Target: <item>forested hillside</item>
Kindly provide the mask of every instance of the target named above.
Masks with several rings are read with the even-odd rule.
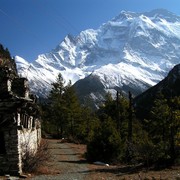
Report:
[[[0,44],[0,67],[6,67],[10,68],[17,76],[17,72],[15,60],[13,59],[12,58],[8,49],[9,48],[4,48],[2,44]]]
[[[87,144],[87,151],[86,158],[90,161],[101,161],[117,163],[142,163],[147,166],[156,165],[166,166],[179,162],[180,152],[180,110],[179,81],[179,66],[176,66],[165,79],[154,87],[143,94],[142,97],[144,104],[142,104],[148,116],[144,116],[144,111],[139,111],[140,103],[140,97],[139,95],[138,100],[133,98],[130,91],[128,98],[124,97],[122,93],[117,91],[116,97],[114,100],[109,92],[106,94],[106,98],[99,107],[97,111],[92,111],[89,107],[81,106],[78,101],[76,94],[70,82],[66,87],[60,73],[55,84],[54,82],[48,99],[48,103],[43,106],[44,126],[44,132],[51,133],[56,137],[65,138],[70,139],[75,142],[79,142]],[[146,94],[153,92],[150,97]],[[167,80],[172,83],[167,84]],[[168,91],[174,95],[167,93]],[[173,81],[171,77],[175,78]]]

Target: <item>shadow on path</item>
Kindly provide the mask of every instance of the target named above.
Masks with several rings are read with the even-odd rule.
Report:
[[[77,160],[73,161],[58,161],[64,163],[78,164],[83,164],[88,165],[87,161],[85,160]]]

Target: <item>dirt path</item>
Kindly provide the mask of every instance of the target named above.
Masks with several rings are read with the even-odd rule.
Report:
[[[84,153],[86,149],[84,145],[79,145],[71,143],[63,143],[59,140],[55,140],[51,139],[52,140],[48,140],[49,145],[49,149],[52,157],[47,164],[42,165],[42,170],[41,168],[40,174],[28,179],[35,180],[84,180],[82,179],[89,180],[120,180],[124,179],[129,180],[149,179],[166,180],[175,180],[180,179],[180,166],[173,169],[168,169],[160,171],[147,171],[142,169],[138,169],[133,167],[123,166],[114,166],[110,165],[109,167],[104,166],[100,166],[93,164],[89,164],[82,158],[82,154]]]
[[[82,158],[82,154],[86,151],[86,145],[81,145],[70,143],[62,142],[58,140],[49,139],[48,141],[49,147],[48,147],[51,154],[51,158],[49,160],[46,164],[42,164],[41,168],[39,170],[39,174],[29,176],[27,179],[30,180],[141,180],[139,179],[146,180],[144,179],[150,180],[154,179],[159,180],[180,180],[180,167],[178,166],[171,169],[167,169],[160,171],[148,171],[148,172],[144,169],[138,169],[133,167],[123,166],[122,165],[116,166],[111,165],[107,167],[105,166],[101,166],[93,164],[89,164]],[[19,177],[11,177],[12,180],[19,180]],[[7,179],[4,177],[0,176],[0,180]]]
[[[30,179],[37,180],[81,180],[85,179],[85,175],[88,170],[87,165],[84,161],[80,159],[80,154],[79,154],[67,143],[61,143],[61,141],[59,140],[48,140],[50,153],[51,153],[51,158],[47,166],[48,167],[48,171],[53,175],[42,175],[36,176]]]

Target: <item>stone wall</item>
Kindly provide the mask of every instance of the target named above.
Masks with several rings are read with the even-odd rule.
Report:
[[[7,126],[2,128],[0,128],[1,136],[3,135],[5,148],[5,152],[1,154],[0,155],[0,172],[1,174],[5,174],[7,173],[13,175],[17,175],[22,174],[22,166],[23,166],[22,162],[22,158],[23,154],[27,151],[31,151],[35,153],[36,153],[39,143],[40,145],[41,137],[41,130],[40,123],[38,119],[35,119],[35,121],[32,120],[33,117],[29,117],[28,121],[26,122],[30,125],[25,128],[20,122],[24,122],[25,116],[18,114],[13,118],[16,118],[16,123]]]
[[[9,126],[3,129],[3,131],[1,130],[4,136],[5,146],[5,153],[1,154],[0,155],[0,173],[2,174],[9,173],[13,175],[21,174],[22,172],[21,164],[22,166],[22,164],[18,147],[17,148],[18,141],[17,126],[15,125],[11,126]]]
[[[39,145],[40,145],[41,137],[41,130],[40,126],[37,125],[38,121],[38,120],[35,121],[35,125],[34,127],[30,126],[28,127],[30,128],[26,128],[22,127],[18,129],[18,137],[19,147],[21,151],[22,156],[26,151],[27,151],[31,152],[36,153],[37,150]],[[33,122],[29,117],[29,126],[31,122],[32,124]]]
[[[36,97],[30,94],[29,90],[28,81],[26,78],[22,78],[18,77],[17,73],[14,66],[16,64],[12,64],[12,66],[7,66],[4,67],[0,66],[0,85],[1,83],[0,91],[0,173],[3,174],[7,173],[13,175],[22,174],[22,169],[23,165],[22,158],[26,151],[31,151],[36,152],[41,139],[41,132],[40,123],[38,119],[38,108],[36,102]]]

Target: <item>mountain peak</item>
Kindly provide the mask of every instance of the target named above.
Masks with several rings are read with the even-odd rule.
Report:
[[[173,15],[177,16],[176,15],[169,11],[165,9],[161,8],[159,9],[155,9],[149,12],[144,13],[146,14],[153,15],[159,14],[157,15],[170,16],[175,16]]]
[[[53,50],[49,53],[39,56],[37,60],[29,66],[24,62],[24,67],[22,59],[17,65],[19,70],[23,69],[25,74],[30,78],[30,86],[37,91],[39,87],[43,90],[37,92],[48,92],[51,86],[51,84],[60,72],[67,83],[70,79],[74,83],[81,79],[87,77],[92,73],[98,77],[107,91],[118,87],[124,92],[133,91],[135,96],[148,88],[157,83],[165,77],[170,69],[175,65],[179,63],[180,51],[180,21],[179,17],[163,9],[159,9],[144,13],[138,13],[126,11],[122,11],[119,15],[112,20],[105,23],[96,30],[91,29],[85,30],[75,37],[67,35],[61,43]]]
[[[153,10],[149,12],[144,13],[144,15],[155,18],[160,18],[165,19],[170,22],[173,22],[180,21],[180,17],[169,11],[165,9],[157,9]]]
[[[135,17],[139,16],[139,13],[132,12],[130,11],[126,11],[122,10],[119,15],[112,19],[112,21],[117,21],[115,22],[120,21],[121,21]]]
[[[142,15],[146,16],[150,18],[160,18],[167,19],[169,21],[176,22],[174,21],[179,21],[180,19],[180,17],[179,17],[173,13],[165,9],[154,9],[154,10],[147,12],[139,13],[139,12],[137,13],[129,11],[124,11],[123,9],[119,15],[112,19],[112,21],[122,21],[128,19],[130,19],[138,17]]]

